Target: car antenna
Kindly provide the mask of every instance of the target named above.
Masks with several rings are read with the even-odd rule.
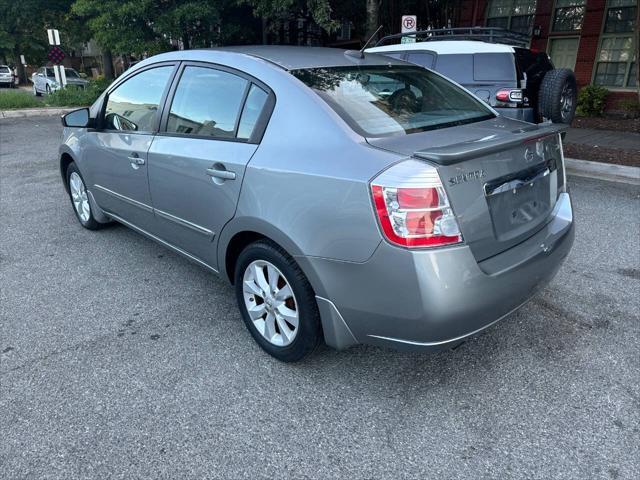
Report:
[[[350,56],[356,58],[363,59],[364,57],[364,51],[369,44],[370,44],[373,39],[383,27],[381,24],[376,31],[372,34],[359,51],[353,50],[349,50],[345,51],[345,55]]]

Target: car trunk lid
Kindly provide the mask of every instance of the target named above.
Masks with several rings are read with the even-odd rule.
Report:
[[[556,125],[536,126],[499,117],[486,122],[396,137],[367,139],[374,146],[427,161],[437,167],[464,239],[479,262],[518,244],[536,233],[548,222],[559,192],[564,188],[561,146],[558,134],[564,127]]]

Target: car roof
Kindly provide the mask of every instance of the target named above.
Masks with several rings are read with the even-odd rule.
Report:
[[[337,48],[267,45],[256,45],[254,46],[245,46],[223,47],[211,49],[228,52],[234,52],[259,58],[287,70],[328,67],[362,65],[376,65],[397,64],[407,65],[404,62],[380,55],[365,55],[362,59],[344,54],[347,51]]]
[[[366,52],[375,53],[402,51],[422,51],[427,50],[432,51],[438,54],[463,54],[486,53],[514,53],[514,47],[509,45],[490,43],[480,41],[466,40],[439,40],[432,41],[387,45],[367,49]]]

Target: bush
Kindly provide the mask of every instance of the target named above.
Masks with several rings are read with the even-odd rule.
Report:
[[[37,99],[29,93],[19,90],[7,90],[5,91],[0,91],[0,110],[10,109],[27,108],[39,107],[42,106],[42,102]]]
[[[582,88],[578,94],[577,103],[577,114],[584,116],[603,116],[606,100],[609,93],[607,89],[600,86],[590,85]]]
[[[79,106],[79,107],[92,105],[108,86],[110,82],[102,78],[91,81],[84,89],[74,87],[57,90],[48,95],[45,100],[46,105],[50,106],[67,107]]]

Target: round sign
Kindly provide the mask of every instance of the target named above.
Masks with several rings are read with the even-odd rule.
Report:
[[[407,17],[403,19],[403,24],[404,28],[408,29],[412,29],[415,28],[415,19],[412,17]]]

